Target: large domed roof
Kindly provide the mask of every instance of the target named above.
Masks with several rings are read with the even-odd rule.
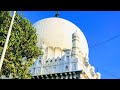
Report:
[[[80,48],[82,52],[84,55],[87,54],[88,54],[88,45],[85,37],[81,30],[75,25],[71,22],[67,20],[60,18],[56,17],[52,17],[50,18],[46,18],[39,21],[32,25],[36,28],[38,37],[38,41],[37,46],[40,47],[43,41],[45,45],[48,46],[55,47],[59,47],[63,49],[72,49],[72,35],[77,29],[77,33],[78,32],[80,36],[79,35],[80,39]]]

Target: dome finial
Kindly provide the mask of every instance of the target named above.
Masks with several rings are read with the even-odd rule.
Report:
[[[55,17],[59,17],[59,13],[60,12],[56,11]]]

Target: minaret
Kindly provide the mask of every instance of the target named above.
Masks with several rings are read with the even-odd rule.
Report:
[[[46,47],[44,43],[45,42],[43,42],[40,48],[41,52],[42,52],[42,56],[45,57],[45,51]]]
[[[96,79],[101,79],[101,75],[98,71],[96,74]]]
[[[83,61],[85,66],[88,67],[89,63],[89,59],[87,54],[85,54],[84,61]]]
[[[39,56],[42,58],[41,61],[42,66],[41,67],[40,74],[42,74],[43,70],[43,66],[45,62],[46,55],[45,50],[46,50],[46,46],[45,45],[43,41],[42,44],[40,48],[40,49],[42,53],[43,54]]]
[[[79,35],[76,29],[76,32],[72,34],[72,57],[79,58],[79,44],[80,40],[79,42],[80,38],[79,40]]]

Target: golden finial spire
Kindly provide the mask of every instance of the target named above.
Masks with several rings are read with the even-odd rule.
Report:
[[[59,17],[59,13],[60,12],[56,11],[55,17]]]

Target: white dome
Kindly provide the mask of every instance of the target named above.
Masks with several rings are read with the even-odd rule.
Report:
[[[87,54],[88,54],[88,45],[85,37],[81,30],[75,25],[71,22],[67,20],[60,18],[54,17],[50,17],[52,18],[46,18],[39,21],[32,25],[36,28],[38,37],[38,41],[37,46],[40,47],[43,41],[46,46],[56,47],[60,47],[62,49],[72,49],[72,34],[77,31],[78,32],[80,36],[79,35],[80,39],[80,48],[82,52],[84,55]]]

